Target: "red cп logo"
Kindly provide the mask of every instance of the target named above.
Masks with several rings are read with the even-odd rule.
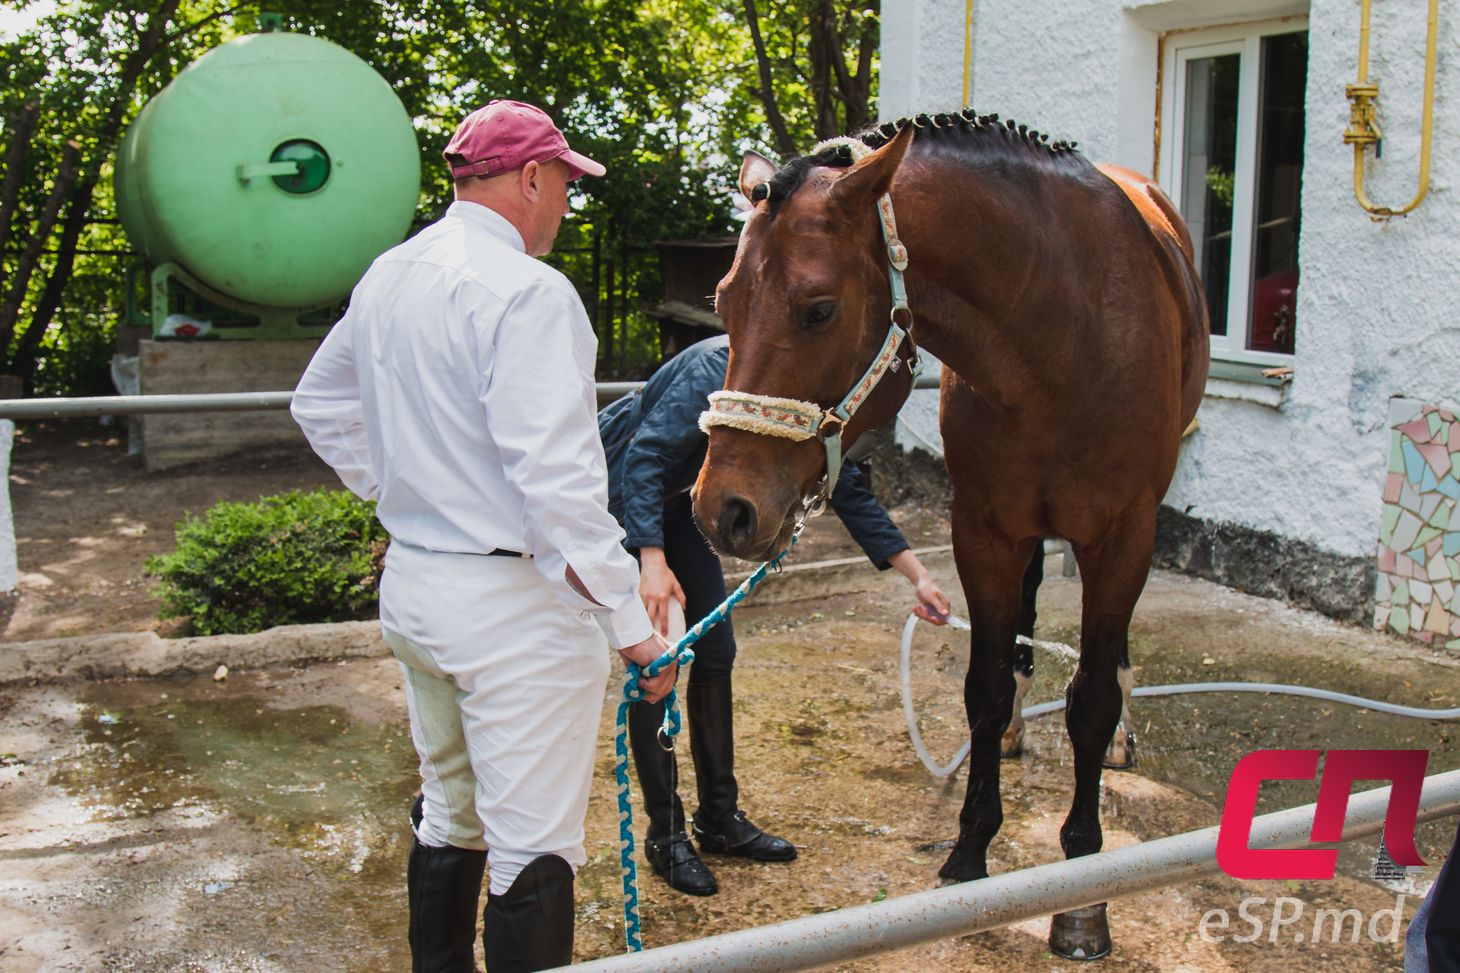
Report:
[[[1250,753],[1237,764],[1230,778],[1217,841],[1216,860],[1224,872],[1235,879],[1333,879],[1338,857],[1337,848],[1254,849],[1249,846],[1259,787],[1264,780],[1313,780],[1317,773],[1319,750],[1266,750]],[[1358,780],[1387,780],[1393,783],[1385,815],[1384,843],[1395,865],[1424,865],[1415,847],[1414,831],[1429,751],[1415,750],[1328,750],[1310,840],[1315,843],[1341,841],[1351,782]]]

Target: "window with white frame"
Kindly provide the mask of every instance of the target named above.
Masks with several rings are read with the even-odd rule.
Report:
[[[1209,306],[1213,358],[1264,364],[1287,364],[1294,349],[1307,52],[1306,17],[1297,20],[1169,34],[1164,40],[1161,182],[1188,222]]]

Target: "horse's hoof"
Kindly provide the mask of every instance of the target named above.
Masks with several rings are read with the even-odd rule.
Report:
[[[1105,903],[1054,915],[1051,922],[1049,942],[1052,953],[1060,958],[1083,961],[1096,960],[1104,957],[1112,950]]]
[[[1112,741],[1102,762],[1102,768],[1116,770],[1130,770],[1136,767],[1136,735],[1128,730],[1125,735],[1125,742],[1123,747],[1117,747],[1116,742]]]
[[[1021,725],[1017,727],[1011,727],[1005,731],[1001,739],[1001,759],[1012,759],[1020,757],[1024,752],[1025,727]]]
[[[943,880],[943,884],[953,884],[985,878],[988,874],[987,869],[975,861],[972,854],[961,852],[956,846],[938,873],[939,879]]]

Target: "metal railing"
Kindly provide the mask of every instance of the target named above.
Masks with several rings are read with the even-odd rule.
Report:
[[[270,392],[129,395],[65,398],[0,399],[0,419],[24,420],[84,417],[202,412],[233,412],[289,409],[293,394],[290,390]],[[607,402],[644,386],[644,382],[598,382],[595,386],[599,402]],[[923,375],[916,380],[915,388],[938,388],[937,375]]]
[[[985,931],[1138,893],[1196,880],[1220,872],[1216,860],[1217,827],[1213,827],[1111,851],[779,923],[572,966],[573,973],[643,973],[688,970],[705,973],[786,973],[839,963],[936,940]],[[1309,845],[1316,806],[1311,804],[1254,818],[1249,846],[1253,848],[1291,848]],[[1349,802],[1343,834],[1344,842],[1382,833],[1391,789],[1387,786],[1354,795]],[[1460,769],[1426,778],[1417,819],[1423,821],[1460,813]]]

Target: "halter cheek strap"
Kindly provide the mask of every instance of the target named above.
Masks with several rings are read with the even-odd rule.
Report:
[[[888,331],[881,347],[862,376],[836,406],[826,410],[814,402],[729,390],[709,394],[709,409],[700,414],[699,428],[706,433],[716,425],[799,442],[819,437],[826,452],[826,472],[815,495],[809,499],[808,508],[816,513],[835,488],[842,463],[842,432],[886,374],[898,371],[903,361],[897,356],[904,339],[912,345],[910,363],[914,379],[922,367],[910,334],[914,320],[907,301],[904,273],[908,264],[908,252],[899,239],[890,194],[880,196],[877,207],[887,253],[892,304]],[[857,138],[841,138],[819,144],[812,153],[834,145],[848,145],[855,160],[871,150]],[[906,330],[899,322],[899,311],[906,316]]]

